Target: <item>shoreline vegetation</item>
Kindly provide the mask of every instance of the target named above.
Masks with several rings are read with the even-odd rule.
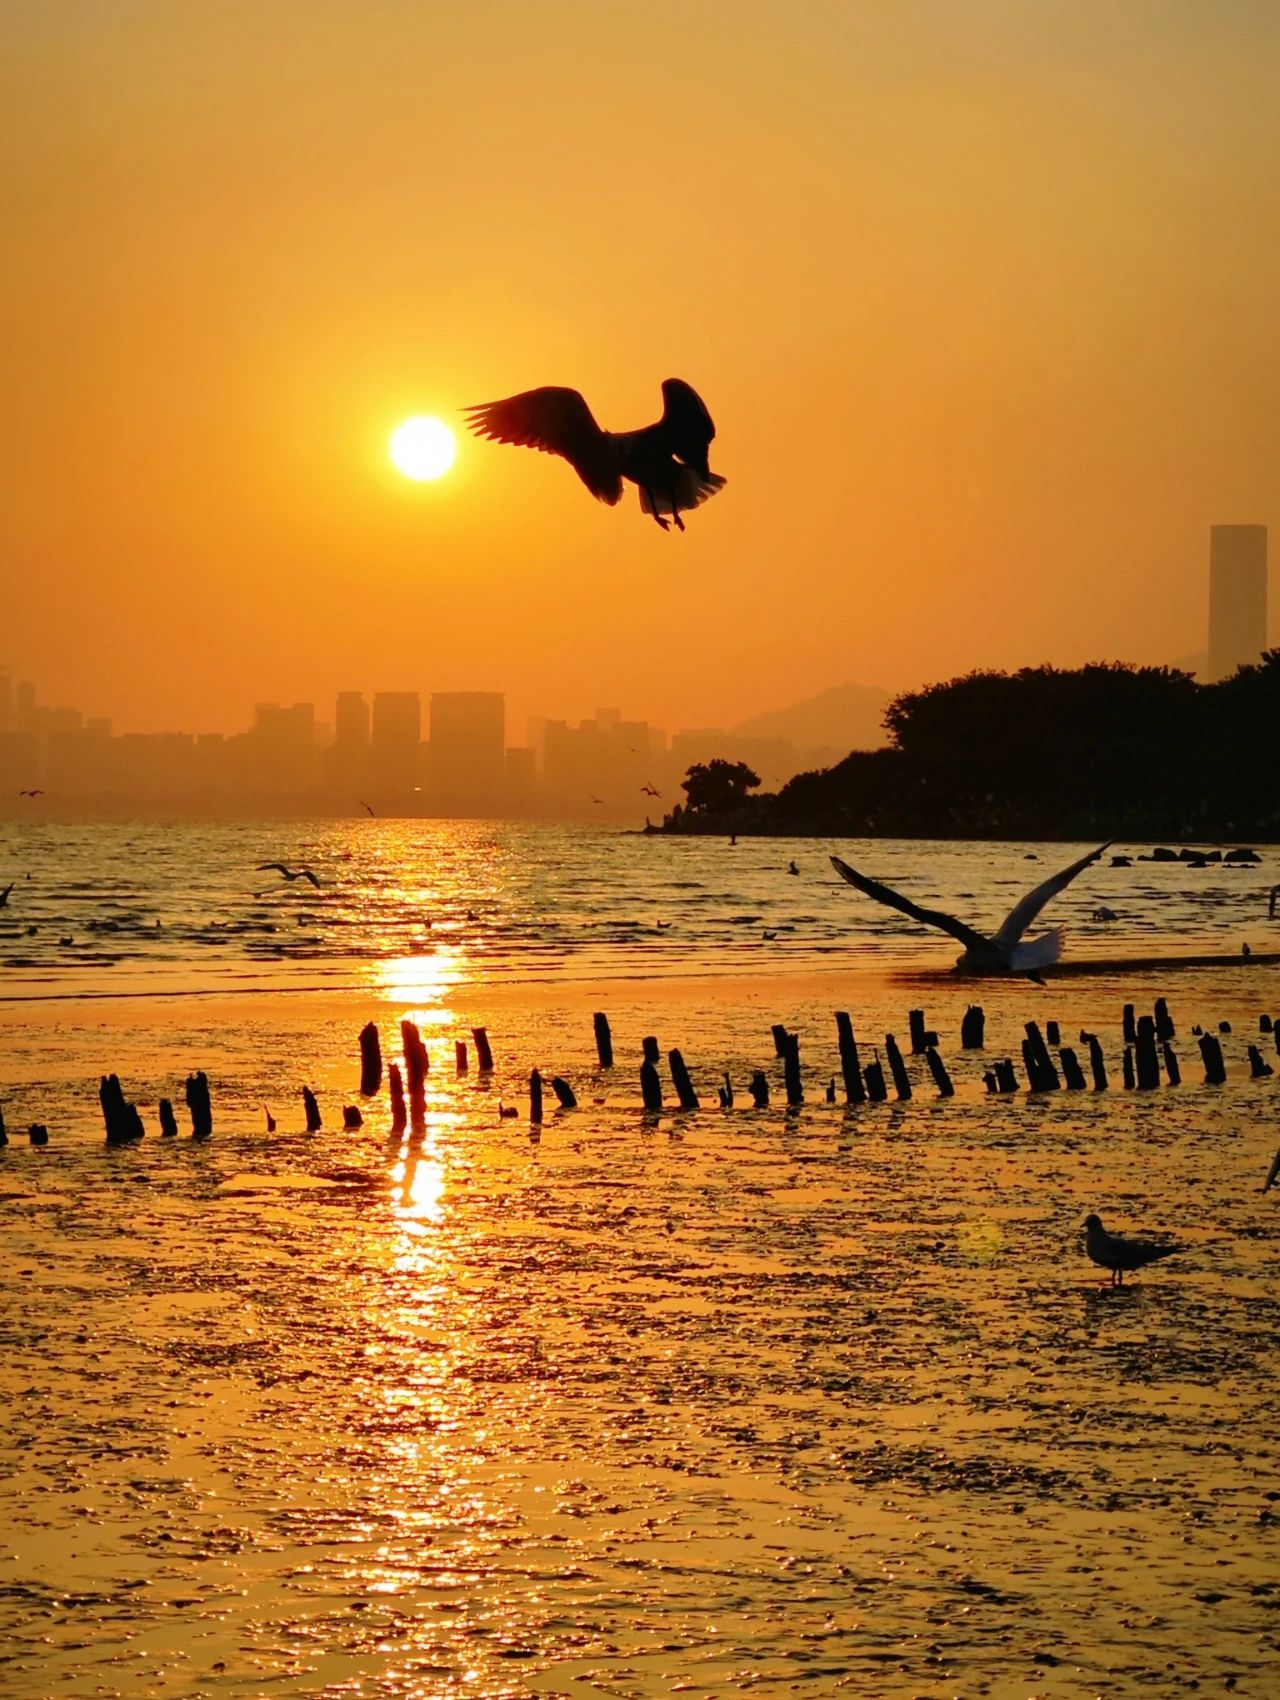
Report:
[[[688,802],[676,805],[650,833],[830,837],[899,837],[928,839],[1167,840],[1182,844],[1280,840],[1280,648],[1212,686],[1176,669],[1101,662],[1076,669],[1024,668],[1012,674],[980,671],[895,697],[884,714],[889,747],[851,753],[832,768],[796,775],[775,793],[758,793],[759,777],[743,762],[715,761],[691,767],[683,783]]]

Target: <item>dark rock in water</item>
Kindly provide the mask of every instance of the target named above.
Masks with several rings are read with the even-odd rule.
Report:
[[[1112,856],[1110,865],[1114,867],[1127,867],[1132,866],[1132,858],[1124,855]]]
[[[343,1121],[344,1129],[349,1130],[359,1129],[363,1124],[363,1117],[358,1107],[349,1105],[344,1107],[343,1114]]]
[[[1246,847],[1241,847],[1227,851],[1222,858],[1223,862],[1240,864],[1245,863],[1255,864],[1260,862],[1261,858],[1256,850]]]
[[[1166,847],[1158,846],[1153,848],[1147,860],[1162,862],[1175,862],[1179,860],[1178,853]]]
[[[49,1137],[47,1127],[42,1124],[31,1124],[28,1129],[29,1140],[32,1145],[42,1146],[47,1145]]]
[[[1220,1021],[1218,1024],[1218,1032],[1221,1034],[1230,1034],[1232,1030],[1231,1025],[1229,1021]]]

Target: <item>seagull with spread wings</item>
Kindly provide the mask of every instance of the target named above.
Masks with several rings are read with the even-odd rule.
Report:
[[[1039,970],[1060,960],[1064,931],[1058,927],[1022,943],[1023,935],[1043,908],[1110,846],[1107,842],[1034,888],[1017,903],[995,933],[988,937],[944,912],[923,908],[891,888],[865,877],[835,856],[830,857],[835,868],[846,881],[876,900],[927,925],[946,931],[966,946],[956,965],[959,971],[975,974],[1023,974],[1042,984]]]
[[[660,421],[631,432],[608,432],[599,426],[582,394],[573,388],[547,386],[465,409],[471,430],[488,439],[560,455],[568,461],[594,496],[612,506],[622,497],[624,479],[638,485],[642,510],[664,529],[685,529],[681,516],[715,494],[727,481],[709,469],[708,450],[716,429],[705,405],[689,383],[670,377],[662,382],[664,408]]]
[[[315,889],[320,889],[320,882],[318,878],[310,868],[304,866],[294,870],[281,862],[272,862],[257,865],[257,871],[278,871],[289,884],[300,878],[308,880]]]

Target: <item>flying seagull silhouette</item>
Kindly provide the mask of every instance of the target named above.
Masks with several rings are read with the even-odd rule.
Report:
[[[994,934],[986,938],[965,923],[941,911],[925,909],[890,888],[867,878],[833,855],[830,860],[842,877],[867,895],[923,923],[946,931],[966,946],[956,965],[960,971],[986,975],[1010,973],[1023,974],[1042,984],[1038,970],[1057,961],[1062,953],[1063,929],[1053,929],[1023,944],[1022,936],[1045,905],[1109,847],[1109,841],[1034,888],[1018,902]]]
[[[1134,1272],[1153,1262],[1185,1249],[1176,1243],[1155,1243],[1127,1239],[1108,1233],[1097,1214],[1089,1214],[1084,1223],[1086,1236],[1085,1249],[1090,1260],[1099,1266],[1111,1271],[1113,1287],[1122,1285],[1124,1272]]]
[[[316,889],[320,889],[320,882],[317,877],[309,867],[303,867],[297,870],[292,870],[280,861],[257,865],[257,871],[279,871],[287,881],[291,883],[299,878],[306,878]]]
[[[661,795],[660,791],[650,783],[647,783],[640,788],[642,793],[658,799]]]
[[[567,387],[547,386],[465,409],[470,430],[488,439],[560,455],[567,459],[594,497],[615,506],[622,496],[624,479],[639,487],[641,508],[666,530],[672,520],[680,531],[685,529],[681,516],[715,494],[727,481],[709,469],[708,450],[716,430],[707,408],[690,384],[670,377],[662,382],[663,417],[653,424],[631,432],[607,432],[599,426],[581,392]]]
[[[35,788],[37,789],[23,789],[18,792],[19,796],[32,798],[44,795],[43,789]]]

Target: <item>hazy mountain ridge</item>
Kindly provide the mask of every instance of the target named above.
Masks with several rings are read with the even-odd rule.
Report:
[[[880,688],[846,681],[788,706],[756,714],[735,724],[729,731],[738,736],[785,738],[800,747],[832,747],[843,751],[883,747],[888,739],[881,721],[893,694]]]

